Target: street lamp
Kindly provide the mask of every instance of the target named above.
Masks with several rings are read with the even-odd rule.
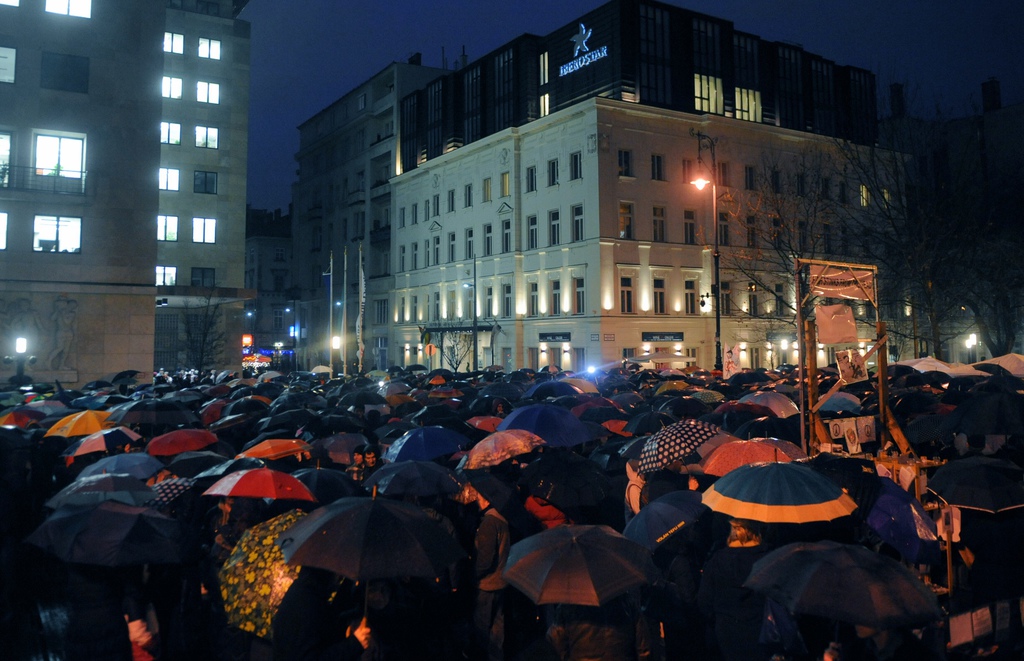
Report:
[[[473,293],[471,302],[472,310],[472,343],[473,347],[472,368],[474,372],[478,370],[478,334],[477,323],[478,319],[477,306],[477,263],[474,256],[473,267],[473,280],[472,284],[464,283],[464,288],[471,288]]]
[[[717,206],[717,190],[716,179],[717,175],[715,149],[717,139],[691,128],[690,135],[698,139],[698,163],[704,163],[701,154],[705,148],[710,152],[710,180],[699,178],[690,182],[702,191],[709,183],[711,187],[712,197],[713,257],[713,275],[712,296],[715,318],[715,369],[721,371],[723,368],[721,338],[720,278],[719,224]]]
[[[18,336],[15,340],[15,352],[14,356],[4,356],[4,363],[9,364],[13,363],[16,367],[16,374],[8,379],[12,385],[19,386],[28,384],[32,382],[32,378],[25,375],[25,368],[26,364],[35,364],[36,360],[36,356],[27,356],[28,346],[27,338]]]

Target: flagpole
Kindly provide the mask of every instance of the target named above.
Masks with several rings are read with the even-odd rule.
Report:
[[[342,375],[347,377],[346,342],[347,312],[347,246],[345,246],[343,257],[343,293],[342,312],[341,345]]]
[[[359,245],[359,258],[358,262],[359,280],[359,304],[356,329],[357,352],[358,362],[358,371],[361,375],[363,371],[363,363],[365,351],[364,336],[365,312],[365,297],[366,293],[365,278],[363,262],[363,246],[361,242]]]
[[[328,332],[326,340],[328,351],[328,364],[330,365],[332,378],[334,373],[333,352],[332,348],[333,328],[333,308],[334,304],[333,297],[333,249],[329,257],[328,280]]]

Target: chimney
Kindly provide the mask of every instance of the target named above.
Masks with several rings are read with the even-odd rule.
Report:
[[[993,77],[982,83],[982,96],[983,112],[989,112],[1001,109],[1001,94],[999,80]]]
[[[422,63],[422,55],[420,52],[416,52],[409,57],[407,61],[410,65],[420,66]]]
[[[463,68],[467,65],[468,61],[468,57],[466,54],[465,47],[463,44],[462,48],[462,52],[459,58],[459,69]]]
[[[900,119],[905,117],[906,111],[904,88],[903,84],[899,83],[894,83],[890,85],[890,114],[892,119]]]

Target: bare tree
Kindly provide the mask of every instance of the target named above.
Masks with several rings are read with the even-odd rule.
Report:
[[[222,363],[226,337],[223,326],[222,306],[211,289],[204,297],[185,300],[181,314],[183,333],[181,350],[186,359],[186,363],[196,370],[211,369]]]

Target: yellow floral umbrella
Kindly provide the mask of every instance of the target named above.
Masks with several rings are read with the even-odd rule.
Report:
[[[300,567],[286,564],[281,550],[275,543],[282,532],[290,527],[306,514],[298,510],[292,510],[254,526],[243,533],[231,554],[219,572],[221,593],[228,624],[267,640],[271,638],[272,619],[288,589],[297,577]]]

